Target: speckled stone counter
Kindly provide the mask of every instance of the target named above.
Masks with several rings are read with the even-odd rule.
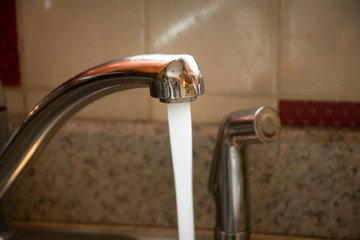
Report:
[[[9,218],[13,221],[46,222],[63,222],[72,223],[172,227],[176,227],[175,193],[174,188],[167,123],[98,122],[94,121],[70,120],[55,136],[38,159],[7,198]],[[267,233],[284,235],[360,239],[360,130],[354,131],[344,129],[284,128],[280,139],[276,143],[249,146],[248,153],[250,177],[251,217],[252,231],[260,233]],[[215,212],[213,199],[207,189],[207,184],[218,127],[213,125],[203,126],[195,125],[193,129],[194,145],[194,190],[195,224],[198,229],[210,229],[214,227]],[[15,125],[16,119],[11,121]]]

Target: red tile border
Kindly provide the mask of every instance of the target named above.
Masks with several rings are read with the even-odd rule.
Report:
[[[1,1],[0,12],[0,31],[1,35],[0,40],[0,77],[4,85],[11,86],[16,86],[20,85],[19,57],[18,52],[17,44],[18,36],[17,38],[16,17],[16,8],[14,0],[7,0],[5,1]]]
[[[283,100],[279,100],[279,112],[281,120],[283,125],[288,126],[318,126],[341,127],[345,127],[360,128],[360,102],[343,102],[321,101],[305,101]]]

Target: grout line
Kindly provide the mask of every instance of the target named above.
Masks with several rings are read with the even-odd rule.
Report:
[[[20,82],[19,87],[21,95],[21,100],[23,104],[22,114],[28,114],[27,97],[27,91],[26,86],[28,85],[24,72],[25,72],[24,67],[25,63],[24,62],[24,36],[23,15],[21,12],[23,8],[23,3],[20,1],[15,1],[16,17],[16,23],[17,39],[17,43],[19,59]]]
[[[281,69],[282,61],[282,56],[283,50],[282,52],[283,42],[282,40],[283,34],[282,35],[283,29],[283,25],[282,27],[283,21],[283,16],[284,12],[283,11],[284,1],[282,0],[278,0],[276,3],[276,25],[276,49],[275,70],[276,68],[275,79],[276,79],[274,89],[276,94],[275,95],[277,99],[278,104],[279,104],[280,98],[280,88],[279,86],[282,79],[282,73]]]
[[[146,26],[146,0],[140,0],[140,44],[139,49],[141,54],[144,54],[148,52],[146,44],[146,33],[147,35]]]
[[[147,7],[146,0],[140,0],[140,42],[139,40],[140,47],[139,45],[140,54],[146,54],[148,53],[147,38],[147,17],[146,13],[147,11]],[[147,121],[153,120],[152,117],[151,113],[152,111],[152,105],[150,100],[148,99],[144,100],[147,101],[147,112],[145,113]]]

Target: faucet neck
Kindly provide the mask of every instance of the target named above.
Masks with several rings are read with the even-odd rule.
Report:
[[[151,92],[151,96],[158,98],[164,102],[176,102],[191,101],[204,92],[202,75],[196,62],[190,55],[141,55],[130,57],[117,59],[113,61],[97,66],[78,75],[61,85],[42,100],[29,114],[22,124],[13,134],[0,153],[0,201],[4,197],[19,176],[23,171],[38,155],[62,124],[78,111],[90,103],[102,97],[118,91],[122,91],[130,89],[150,86]]]
[[[0,154],[0,201],[13,185],[20,175],[37,157],[53,136],[57,131],[68,119],[85,106],[99,98],[114,92],[130,89],[148,86],[150,78],[146,77],[139,77],[111,75],[113,76],[98,76],[79,81],[69,81],[55,90],[42,100],[28,115],[21,125],[15,131],[3,148]]]

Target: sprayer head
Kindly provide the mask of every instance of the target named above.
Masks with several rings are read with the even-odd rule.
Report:
[[[225,117],[222,123],[220,130],[223,137],[232,139],[232,142],[238,144],[247,144],[259,142],[266,143],[273,142],[279,137],[281,129],[281,122],[278,113],[273,109],[269,107],[262,107],[253,109],[237,111],[232,113]]]

